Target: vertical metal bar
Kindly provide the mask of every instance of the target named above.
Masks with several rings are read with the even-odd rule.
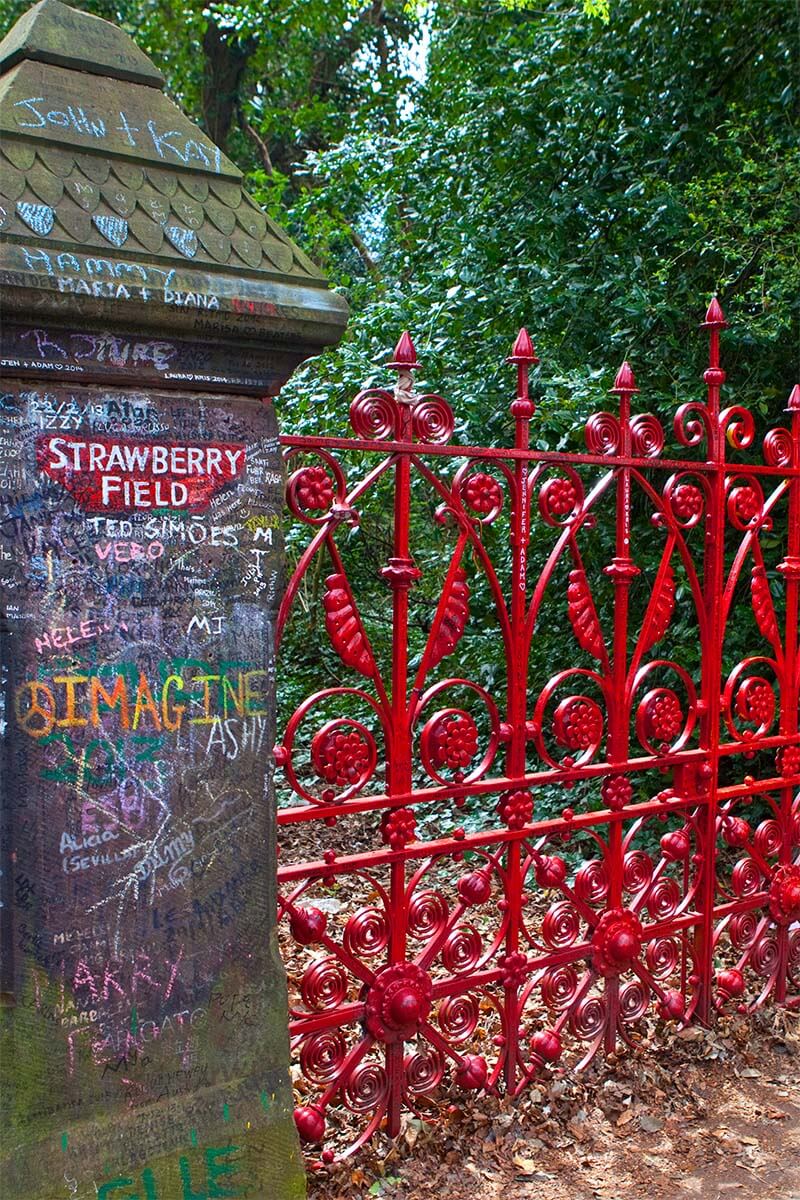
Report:
[[[725,456],[724,437],[720,425],[720,393],[726,375],[720,366],[720,331],[728,325],[718,301],[712,298],[702,327],[709,330],[709,365],[703,377],[707,386],[708,440],[708,464],[715,468],[710,480],[711,493],[705,535],[703,583],[704,603],[707,619],[707,644],[702,647],[700,745],[708,754],[708,790],[705,794],[706,809],[703,830],[700,897],[701,921],[696,941],[699,976],[698,1016],[704,1023],[710,1020],[714,979],[713,964],[714,914],[716,883],[720,721],[724,629],[719,620],[724,583],[726,518],[725,513]]]
[[[623,465],[617,471],[615,530],[615,554],[612,562],[603,570],[612,580],[614,588],[614,618],[610,689],[607,699],[608,723],[608,759],[612,766],[626,767],[629,755],[629,719],[626,692],[628,653],[629,597],[631,583],[639,572],[630,555],[630,534],[631,476],[629,467]],[[623,830],[621,814],[613,813],[610,818],[608,841],[609,908],[622,908],[623,892]],[[631,396],[638,391],[633,373],[628,363],[624,362],[619,370],[612,390],[619,398],[619,451],[626,459],[631,453]],[[619,1013],[619,981],[617,975],[606,979],[606,1022],[604,1043],[607,1054],[614,1051]]]
[[[506,753],[506,772],[512,779],[524,774],[526,766],[526,728],[529,645],[526,627],[528,548],[530,538],[529,465],[525,459],[516,459],[514,467],[516,497],[511,519],[512,578],[511,583],[511,654],[507,674],[507,718],[509,737]],[[515,421],[515,449],[529,450],[529,422],[535,410],[529,395],[529,370],[538,360],[527,331],[521,328],[509,359],[517,368],[516,396],[510,408]],[[519,953],[522,900],[521,838],[515,838],[508,845],[506,857],[506,895],[509,924],[506,941],[506,955]],[[506,1022],[506,1051],[504,1075],[507,1090],[512,1093],[516,1086],[519,1057],[519,983],[515,973],[507,973],[504,991]]]
[[[681,990],[696,989],[692,1011],[706,1022],[713,1012],[717,833],[722,705],[724,629],[719,617],[726,575],[726,447],[719,400],[726,373],[720,368],[720,334],[726,323],[717,301],[711,301],[703,327],[710,333],[706,405],[688,405],[696,417],[700,409],[707,433],[707,462],[699,467],[707,488],[702,565],[702,604],[706,621],[702,635],[698,709],[701,763],[681,769],[686,779],[686,803],[698,813],[698,855],[683,861],[685,893],[697,871],[697,923],[693,951],[681,964]],[[387,698],[381,678],[378,684],[387,721],[386,815],[414,800],[411,706],[418,694],[409,695],[409,592],[419,576],[411,551],[411,490],[413,441],[427,442],[421,411],[427,398],[415,395],[412,374],[418,365],[412,341],[405,333],[398,343],[392,367],[399,373],[393,397],[383,390],[378,394],[393,441],[387,479],[392,488],[392,553],[382,573],[392,592],[391,696]],[[513,478],[514,498],[510,516],[509,544],[512,567],[505,720],[501,723],[506,777],[515,781],[526,774],[528,737],[541,735],[527,719],[530,645],[528,601],[531,505],[530,421],[535,409],[529,395],[529,370],[538,360],[525,330],[520,331],[509,360],[517,369],[516,394],[510,408],[515,422],[514,459],[505,478]],[[631,720],[626,693],[629,670],[630,586],[639,571],[631,557],[631,506],[636,425],[631,423],[632,397],[638,390],[627,362],[618,373],[613,391],[619,398],[619,435],[614,450],[605,456],[615,478],[602,482],[615,488],[615,548],[606,570],[614,592],[613,641],[604,679],[607,696],[607,764],[601,772],[621,776],[629,771]],[[791,423],[786,556],[777,568],[786,582],[786,621],[780,723],[781,738],[797,743],[800,675],[800,385],[788,400]],[[530,825],[520,828],[511,826],[497,837],[505,843],[505,935],[503,1076],[507,1090],[513,1094],[527,1078],[520,1051],[520,992],[526,972],[523,956],[523,844]],[[386,955],[389,964],[405,964],[408,954],[408,871],[388,836],[389,846],[358,858],[369,865],[389,863],[389,931]],[[613,811],[607,821],[608,908],[624,908],[624,811]],[[405,1082],[403,1041],[386,1039],[385,1056],[389,1087],[386,1126],[391,1137],[399,1133]],[[797,750],[780,763],[785,778],[770,780],[771,794],[779,793],[784,836],[778,865],[786,867],[792,862],[792,789],[786,785]],[[608,1053],[615,1048],[620,1019],[620,978],[613,972],[605,979],[606,1017],[601,1042]],[[787,999],[788,925],[778,928],[779,960],[775,997],[779,1003]],[[457,837],[443,841],[435,853],[457,851],[462,841]],[[351,1052],[334,1087],[343,1086],[348,1071],[357,1064]],[[433,1045],[447,1053],[446,1038],[424,1028]],[[466,1069],[454,1079],[464,1087],[477,1086]],[[565,1007],[557,1025],[559,1034],[571,1015]],[[509,452],[487,449],[486,458],[500,459]],[[466,990],[473,983],[465,970],[460,977]],[[572,1002],[576,1006],[590,989],[589,983]],[[461,899],[478,902],[463,890],[458,880]],[[688,979],[687,959],[698,964]],[[682,444],[699,444],[693,432]],[[344,576],[344,566],[334,557],[335,569]],[[458,459],[457,446],[442,451]],[[498,604],[502,588],[493,575]],[[439,952],[434,943],[427,966]],[[585,461],[597,465],[598,452]],[[536,588],[550,584],[549,573]],[[780,430],[782,447],[788,431]],[[569,456],[580,467],[581,456]],[[418,680],[426,678],[424,662]],[[463,1054],[465,1064],[476,1056]],[[655,802],[644,811],[653,815]]]
[[[398,371],[395,399],[397,403],[397,440],[409,449],[399,451],[394,470],[393,554],[382,575],[393,591],[391,722],[387,776],[387,791],[390,799],[410,792],[412,784],[411,743],[408,697],[408,632],[409,590],[419,575],[409,551],[410,511],[410,448],[413,435],[412,407],[414,399],[412,371],[418,366],[411,337],[404,333],[395,349],[395,361],[389,365]],[[388,963],[405,962],[407,943],[406,904],[406,874],[403,859],[396,859],[390,865],[390,937],[388,949]],[[400,1130],[404,1081],[404,1051],[402,1042],[386,1044],[386,1064],[389,1087],[387,1111],[387,1133],[395,1137]]]
[[[800,477],[794,473],[789,484],[787,554],[777,569],[783,575],[786,585],[786,621],[784,645],[784,675],[780,698],[780,733],[786,737],[796,736],[798,729],[798,707],[800,703],[800,684],[798,662],[798,626],[800,622]],[[780,865],[789,865],[792,860],[793,839],[792,814],[794,790],[791,786],[781,789],[781,824],[783,832],[780,859]],[[790,396],[786,410],[791,416],[790,430],[792,443],[791,464],[795,471],[800,470],[800,385],[796,385]],[[779,926],[779,948],[780,960],[777,973],[775,998],[778,1004],[784,1004],[787,998],[789,933],[788,926]]]

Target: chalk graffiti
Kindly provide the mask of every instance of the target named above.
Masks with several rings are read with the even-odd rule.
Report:
[[[181,1195],[159,1191],[157,1180],[151,1168],[145,1168],[137,1183],[133,1178],[118,1176],[99,1185],[97,1193],[98,1200],[215,1200],[225,1198],[245,1197],[247,1193],[246,1186],[236,1182],[233,1176],[240,1175],[240,1168],[234,1159],[241,1154],[239,1148],[234,1145],[219,1147],[207,1147],[203,1153],[202,1165],[193,1169],[188,1156],[181,1156],[177,1162],[182,1188]],[[135,1193],[127,1189],[137,1187]],[[119,1194],[126,1189],[125,1197]]]
[[[65,110],[52,109],[42,112],[37,106],[45,103],[45,98],[40,96],[18,100],[14,104],[14,108],[23,109],[21,113],[16,114],[16,122],[19,128],[45,128],[48,124],[58,128],[69,128],[75,132],[92,137],[100,138],[105,136],[106,126],[102,120],[90,120],[82,106],[75,108],[69,104]],[[35,119],[22,119],[26,117]]]
[[[194,614],[191,619],[187,627],[187,634],[197,631],[203,631],[207,636],[211,637],[213,633],[218,635],[222,632],[224,617],[222,614],[216,614],[210,617],[203,615]]]
[[[131,562],[139,560],[145,560],[154,561],[163,555],[165,550],[164,544],[159,541],[154,541],[145,546],[137,542],[116,541],[118,542],[96,543],[94,548],[98,558],[103,562],[111,558],[117,562]]]
[[[39,379],[11,383],[0,399],[0,582],[12,639],[13,666],[0,687],[0,724],[8,733],[14,865],[7,893],[14,910],[14,982],[18,1013],[32,1013],[48,1039],[50,1076],[58,1085],[32,1096],[27,1112],[52,1121],[56,1114],[76,1140],[87,1109],[143,1120],[121,1158],[112,1142],[102,1158],[98,1130],[65,1175],[111,1200],[195,1200],[254,1194],[248,1180],[252,1157],[209,1139],[185,1151],[167,1144],[164,1124],[146,1116],[176,1098],[210,1130],[204,1097],[215,1093],[227,1070],[238,1079],[251,1070],[245,1057],[266,1025],[269,992],[255,992],[247,972],[269,976],[268,952],[252,931],[269,928],[262,848],[270,836],[264,794],[267,756],[272,742],[270,620],[259,603],[278,580],[277,448],[271,410],[241,400],[41,378],[45,370],[166,371],[182,364],[203,369],[205,350],[167,341],[88,331],[65,332],[30,323],[18,333],[15,346],[43,365]],[[145,278],[108,260],[48,252],[36,269],[50,281],[71,278],[87,285],[177,291],[162,277]],[[205,505],[192,505],[203,488]]]
[[[221,151],[210,143],[187,137],[179,130],[161,128],[153,119],[145,121],[144,129],[131,125],[125,113],[119,110],[115,116],[106,118],[89,116],[82,105],[66,105],[64,109],[49,108],[45,96],[32,96],[14,102],[16,124],[21,129],[66,129],[75,134],[99,141],[105,140],[112,131],[124,133],[128,145],[132,147],[140,145],[142,140],[133,136],[142,133],[147,146],[155,151],[161,159],[188,165],[193,163],[216,173],[220,172],[222,165]],[[113,126],[112,122],[118,118],[120,126]]]
[[[233,712],[243,717],[267,715],[266,698],[261,688],[267,676],[266,669],[188,673],[169,673],[161,686],[140,670],[134,685],[126,673],[115,673],[109,677],[85,673],[53,674],[46,683],[43,679],[26,680],[15,689],[14,704],[17,726],[34,739],[44,738],[56,729],[86,727],[100,728],[109,717],[114,718],[121,729],[136,731],[140,725],[149,725],[157,732],[178,732],[185,721],[191,725],[211,725],[220,717],[225,719]]]
[[[111,631],[113,627],[110,623],[87,618],[80,621],[76,626],[68,625],[56,627],[43,631],[33,639],[38,654],[46,651],[65,650],[74,645],[94,640]],[[117,627],[121,630],[127,631],[127,626],[122,620]]]
[[[211,725],[206,750],[206,755],[215,749],[220,750],[225,758],[230,759],[236,758],[240,752],[258,752],[263,748],[267,730],[266,718],[258,717],[250,719],[238,720],[216,717]]]

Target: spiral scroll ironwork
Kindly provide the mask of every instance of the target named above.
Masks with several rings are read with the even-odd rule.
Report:
[[[351,438],[286,437],[288,513],[299,523],[291,541],[296,560],[279,621],[283,647],[320,662],[320,684],[282,719],[277,744],[280,928],[290,984],[290,1034],[300,1076],[297,1127],[318,1167],[353,1152],[378,1131],[397,1134],[403,1111],[427,1112],[451,1101],[453,1090],[518,1092],[549,1072],[637,1044],[638,1028],[711,1021],[720,1010],[800,1002],[800,638],[800,388],[791,393],[784,424],[765,433],[760,461],[752,415],[740,405],[723,407],[722,311],[714,300],[703,323],[710,342],[703,395],[679,405],[669,430],[652,413],[635,411],[639,391],[628,363],[617,374],[608,405],[585,421],[586,452],[531,449],[535,408],[529,375],[539,360],[524,329],[514,343],[513,447],[453,445],[455,414],[443,396],[415,392],[416,349],[406,333],[394,349],[395,386],[360,391],[350,407]]]

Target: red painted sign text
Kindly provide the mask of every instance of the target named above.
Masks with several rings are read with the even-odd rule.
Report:
[[[149,443],[117,437],[87,437],[46,434],[39,437],[36,444],[37,466],[51,478],[65,487],[84,511],[92,512],[170,509],[203,511],[220,488],[242,475],[245,467],[246,446],[230,443]]]

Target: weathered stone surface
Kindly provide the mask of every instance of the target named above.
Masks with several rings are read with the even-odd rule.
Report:
[[[339,336],[347,311],[306,257],[242,192],[240,175],[160,93],[160,76],[121,31],[52,0],[42,0],[0,46],[0,127],[3,131],[0,214],[3,390],[0,394],[0,789],[3,855],[0,906],[0,1192],[5,1200],[207,1200],[219,1196],[289,1200],[305,1190],[289,1090],[285,982],[275,943],[275,849],[271,771],[274,724],[273,627],[282,584],[281,465],[272,397],[300,360]],[[192,154],[174,163],[138,137],[160,115]],[[140,128],[96,135],[82,123],[106,125],[112,111]]]
[[[70,1179],[76,1196],[133,1194],[110,1181],[131,1179],[145,1197],[148,1168],[158,1200],[207,1192],[205,1153],[218,1150],[220,1179],[239,1196],[301,1195],[301,1177],[288,1100],[284,982],[269,935],[274,919],[272,810],[265,775],[274,736],[272,626],[280,585],[280,477],[273,410],[244,399],[98,388],[40,387],[9,380],[0,417],[0,475],[4,499],[0,559],[5,627],[3,652],[8,720],[3,777],[6,846],[12,856],[4,963],[4,1047],[3,1197],[30,1200],[61,1197]],[[191,449],[210,498],[207,506],[190,491],[199,476],[184,472]],[[181,1158],[191,1163],[193,1193],[179,1187]],[[93,451],[97,493],[85,468]],[[133,507],[122,492],[137,483]]]
[[[158,88],[163,87],[164,77],[132,40],[113,24],[85,13],[79,13],[57,0],[41,0],[20,19],[0,46],[0,69],[4,70],[24,59],[60,65],[74,66],[78,69],[119,79],[130,80]],[[87,57],[87,37],[91,48],[91,55]]]
[[[0,45],[0,304],[7,319],[15,320],[19,312],[46,311],[58,322],[77,312],[106,326],[118,323],[141,330],[168,327],[191,336],[204,334],[205,314],[214,313],[218,333],[229,339],[244,337],[240,317],[254,311],[262,339],[268,327],[273,340],[292,344],[296,362],[340,337],[346,317],[345,302],[330,291],[315,265],[243,191],[241,171],[160,91],[161,75],[141,65],[149,62],[120,30],[53,0],[42,0]]]

